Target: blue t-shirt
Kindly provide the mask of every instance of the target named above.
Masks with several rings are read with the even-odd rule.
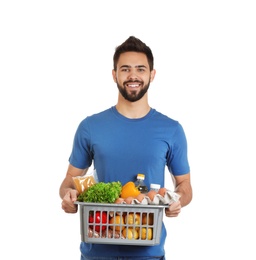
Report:
[[[73,147],[69,160],[70,164],[75,167],[83,169],[89,167],[93,164],[98,176],[99,181],[105,182],[120,181],[123,185],[130,181],[134,181],[138,173],[145,173],[145,184],[149,187],[151,183],[157,183],[164,187],[165,166],[167,166],[171,174],[175,176],[186,174],[190,172],[187,154],[187,143],[184,131],[180,123],[164,115],[153,109],[144,117],[136,119],[129,119],[120,114],[114,106],[105,111],[89,116],[82,121],[79,125],[74,138]],[[91,256],[159,256],[164,255],[164,244],[166,235],[166,231],[163,224],[160,244],[155,246],[131,246],[109,245],[81,243],[81,251],[84,255]]]

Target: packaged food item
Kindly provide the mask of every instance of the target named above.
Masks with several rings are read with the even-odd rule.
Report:
[[[145,178],[145,175],[141,173],[138,173],[137,176],[137,180],[134,182],[136,187],[137,187],[140,192],[145,194],[146,193],[148,192],[148,189],[144,182]]]
[[[150,190],[154,190],[154,191],[158,192],[161,186],[159,185],[161,184],[156,184],[152,183],[151,185],[150,183]]]
[[[96,170],[93,170],[93,171],[82,176],[79,176],[73,177],[73,180],[75,187],[79,194],[80,194],[88,189],[89,187],[98,182],[98,179]]]

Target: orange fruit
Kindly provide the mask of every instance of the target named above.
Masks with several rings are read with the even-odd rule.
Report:
[[[122,233],[125,238],[132,239],[137,239],[139,238],[139,234],[137,230],[132,228],[132,227],[128,228],[123,229]]]
[[[153,229],[151,228],[142,227],[141,231],[141,235],[140,235],[142,240],[148,239],[146,240],[152,240],[153,236]]]
[[[142,224],[145,225],[153,225],[154,219],[154,213],[143,213],[142,216]]]
[[[130,213],[123,219],[125,220],[125,224],[132,225],[140,225],[141,221],[140,214],[138,213]]]
[[[121,229],[122,231],[125,227],[124,224],[124,220],[123,216],[117,215],[116,215],[112,217],[109,222],[111,224],[115,224],[115,226],[110,226],[109,225],[110,229],[118,231]]]

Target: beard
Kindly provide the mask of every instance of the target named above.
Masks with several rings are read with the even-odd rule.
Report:
[[[123,97],[127,100],[131,102],[135,102],[139,100],[146,94],[148,90],[150,85],[150,81],[149,80],[148,84],[144,85],[144,87],[138,91],[137,90],[131,91],[128,92],[125,85],[128,83],[140,83],[142,85],[145,83],[142,81],[127,81],[123,83],[123,86],[121,86],[117,81],[117,86],[119,90],[119,91]]]

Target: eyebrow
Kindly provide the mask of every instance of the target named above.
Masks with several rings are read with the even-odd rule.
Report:
[[[144,65],[136,65],[135,68],[148,68]],[[119,68],[130,68],[133,66],[127,65],[123,65]]]

